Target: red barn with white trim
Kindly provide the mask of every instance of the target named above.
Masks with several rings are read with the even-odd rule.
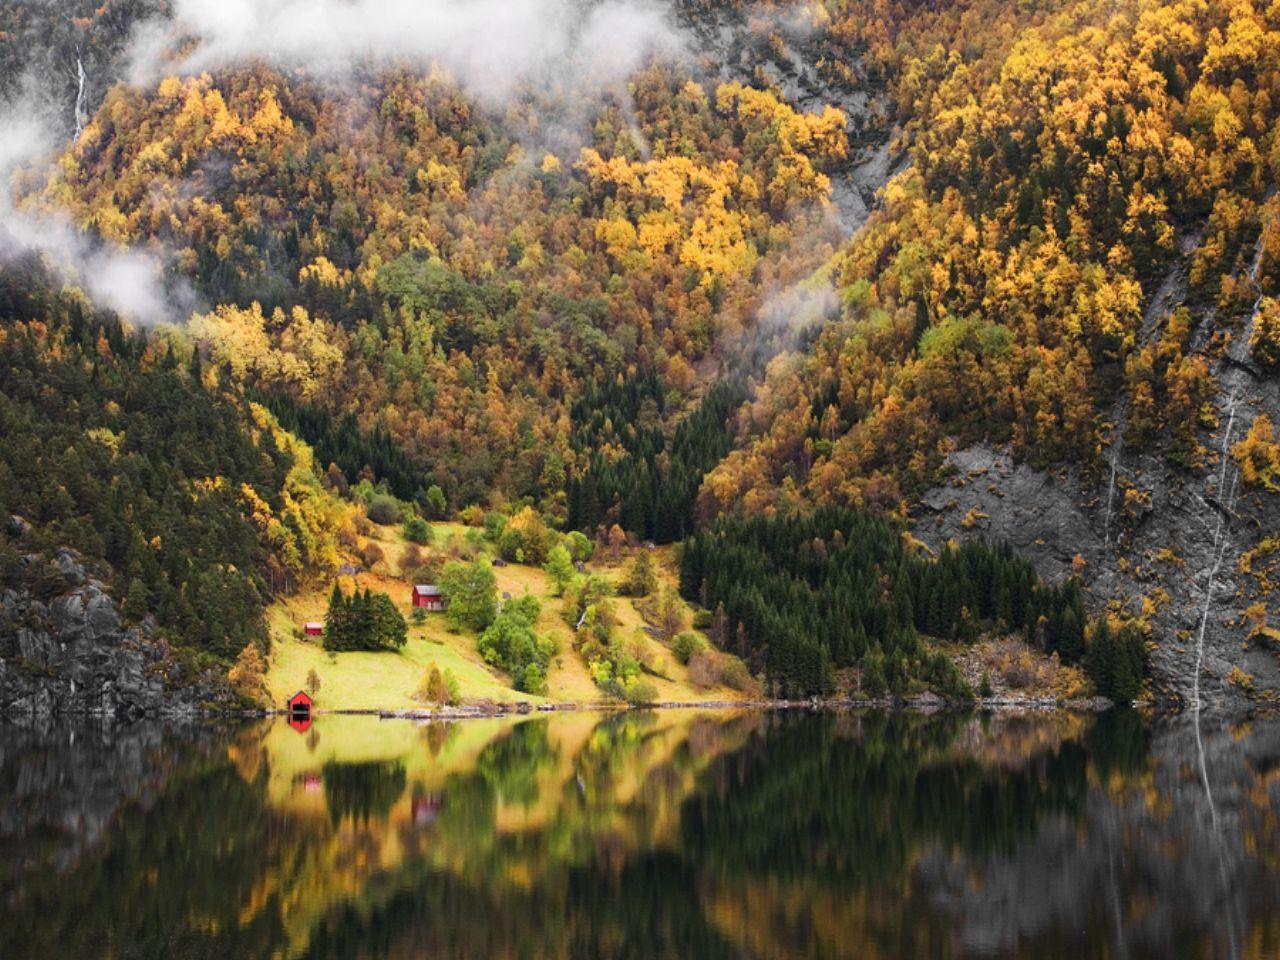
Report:
[[[324,628],[323,622],[317,621],[309,621],[304,623],[304,634],[307,636],[322,636]]]
[[[448,599],[436,584],[421,584],[414,587],[412,598],[412,606],[433,611],[445,611],[448,606]]]

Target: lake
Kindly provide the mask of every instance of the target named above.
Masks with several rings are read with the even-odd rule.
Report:
[[[1146,722],[1136,714],[1003,716],[665,710],[422,723],[323,714],[301,731],[278,719],[235,728],[152,725],[36,731],[0,725],[0,958],[580,957],[643,958],[1280,957],[1280,722],[1196,723],[1189,717]]]

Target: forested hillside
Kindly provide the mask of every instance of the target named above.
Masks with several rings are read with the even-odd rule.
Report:
[[[228,628],[206,616],[201,591],[225,593],[252,612],[314,570],[332,569],[338,514],[399,500],[409,515],[551,531],[579,530],[605,548],[685,542],[684,593],[724,644],[786,692],[824,692],[837,683],[962,691],[966,685],[934,655],[945,646],[1010,633],[1069,664],[1152,657],[1148,693],[1234,700],[1280,687],[1276,617],[1267,605],[1280,546],[1280,193],[1280,7],[1257,0],[1158,0],[689,2],[627,10],[663,42],[604,58],[638,65],[619,78],[571,44],[564,73],[511,73],[496,92],[435,46],[317,53],[224,38],[188,4],[109,3],[75,19],[34,3],[0,23],[0,95],[17,98],[46,64],[89,49],[101,90],[44,84],[91,112],[53,157],[27,158],[10,178],[14,216],[67,219],[89,244],[146,253],[187,296],[171,319],[183,332],[132,332],[60,292],[36,296],[10,281],[4,348],[15,356],[3,394],[24,471],[39,448],[47,498],[22,474],[8,509],[41,516],[47,533],[110,563],[127,593],[226,658],[257,633],[256,613]],[[95,412],[40,420],[42,390]],[[586,1],[548,6],[588,20],[606,7]],[[108,457],[125,456],[125,481],[107,482]],[[203,491],[179,509],[173,489]]]
[[[737,449],[708,477],[699,499],[703,517],[744,503],[749,511],[851,503],[918,517],[930,539],[979,531],[1016,540],[1052,575],[1082,572],[1102,599],[1119,600],[1156,627],[1162,682],[1183,696],[1199,694],[1197,677],[1208,668],[1216,695],[1278,679],[1264,564],[1277,543],[1275,363],[1280,153],[1274,113],[1280,74],[1280,26],[1275,7],[1257,3],[1063,3],[1019,6],[978,2],[866,23],[845,21],[888,72],[913,163],[884,193],[882,207],[839,256],[843,312],[804,354],[778,361],[745,415]]]
[[[1187,305],[1248,321],[1235,335],[1249,345],[1248,363],[1260,373],[1273,365],[1275,271],[1280,249],[1274,186],[1280,162],[1273,114],[1280,36],[1253,3],[1039,4],[1044,13],[966,62],[970,38],[990,37],[989,22],[1004,4],[954,4],[967,15],[938,14],[956,32],[950,57],[928,32],[902,31],[891,53],[898,109],[911,144],[912,168],[885,191],[883,208],[841,254],[842,322],[829,325],[811,350],[777,370],[751,407],[747,451],[730,458],[706,486],[704,507],[710,512],[751,490],[794,503],[873,501],[891,510],[936,481],[948,446],[978,440],[1012,443],[1015,456],[1038,464],[1101,461],[1108,445],[1123,438],[1188,468],[1211,460],[1201,428],[1213,423],[1214,365],[1225,345],[1160,288],[1171,266],[1185,264]]]
[[[72,547],[107,578],[128,619],[150,617],[184,651],[230,661],[249,643],[266,644],[265,606],[273,594],[337,566],[340,534],[352,526],[347,510],[320,487],[308,449],[282,430],[266,410],[211,382],[189,342],[181,334],[144,336],[125,330],[117,316],[96,311],[78,292],[55,289],[37,260],[10,261],[0,278],[0,512],[21,518],[29,530],[15,524],[0,544],[3,583],[50,599],[71,587],[50,559],[57,547]],[[18,624],[3,624],[10,640]]]
[[[630,118],[606,98],[600,102],[590,144],[564,158],[520,144],[513,119],[484,113],[444,79],[398,71],[374,77],[350,93],[262,68],[163,82],[154,91],[117,87],[47,181],[26,180],[27,204],[63,209],[105,238],[131,243],[162,242],[214,309],[191,320],[191,332],[236,383],[287,391],[302,403],[325,397],[338,415],[354,413],[366,429],[381,426],[456,503],[484,502],[493,493],[534,498],[562,516],[565,483],[574,461],[567,408],[587,384],[642,370],[661,375],[676,396],[688,395],[717,342],[749,321],[762,261],[774,260],[817,219],[829,185],[822,168],[846,154],[842,114],[801,114],[769,93],[731,84],[709,89],[657,65],[636,79]]]

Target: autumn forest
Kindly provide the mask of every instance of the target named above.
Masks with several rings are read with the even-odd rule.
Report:
[[[46,139],[10,160],[0,215],[0,511],[0,579],[13,596],[51,605],[68,590],[66,548],[92,569],[127,625],[145,623],[156,674],[215,699],[267,702],[270,673],[302,648],[276,622],[302,606],[331,619],[367,598],[400,648],[420,625],[400,584],[448,581],[461,599],[441,639],[520,693],[549,696],[577,668],[599,698],[651,703],[678,682],[730,696],[985,697],[1038,684],[1057,698],[1269,699],[1280,686],[1280,520],[1280,5],[1262,0],[836,0],[635,4],[635,49],[615,50],[596,7],[547,64],[473,72],[437,49],[277,52],[219,33],[183,0],[107,0],[0,7],[0,91],[13,127],[35,115]],[[17,635],[36,607],[15,599],[0,608],[0,660],[37,660]],[[438,670],[431,701],[454,700]]]

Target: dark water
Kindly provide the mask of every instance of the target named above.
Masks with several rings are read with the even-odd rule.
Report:
[[[669,712],[602,717],[589,714],[429,725],[322,716],[304,733],[278,722],[237,729],[160,727],[42,732],[0,726],[0,958],[59,957],[763,957],[936,958],[969,957],[1280,957],[1280,723],[1194,726],[1189,719],[1146,724],[1136,716],[1008,718]]]

